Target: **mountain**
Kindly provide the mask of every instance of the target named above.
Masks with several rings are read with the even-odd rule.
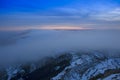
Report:
[[[35,63],[30,63],[22,64],[11,66],[7,68],[5,68],[4,76],[1,77],[0,80],[120,80],[120,56],[115,57],[115,56],[113,57],[105,55],[104,52],[96,51],[92,51],[94,52],[80,52],[74,53],[76,52],[65,53],[58,56],[59,55],[52,57],[47,57],[43,59],[43,63],[39,63],[39,61]]]
[[[93,30],[87,31],[74,31],[54,30],[27,30],[29,31],[16,32],[10,33],[12,32],[4,33],[2,31],[0,42],[0,80],[116,80],[120,80],[120,51],[120,39],[119,37],[120,31],[97,31]],[[5,36],[3,34],[8,35],[4,37]]]

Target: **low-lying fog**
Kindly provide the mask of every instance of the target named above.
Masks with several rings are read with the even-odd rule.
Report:
[[[111,50],[118,51],[120,50],[120,31],[118,30],[90,30],[72,31],[54,30],[31,30],[29,31],[9,32],[0,32],[0,63],[4,63],[12,61],[17,61],[22,60],[20,61],[34,60],[42,58],[44,56],[52,56],[52,55],[61,53],[65,51],[71,51],[88,50],[106,50],[113,51]],[[116,53],[112,53],[113,55]]]

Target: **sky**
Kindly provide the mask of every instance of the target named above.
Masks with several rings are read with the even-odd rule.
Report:
[[[35,29],[120,29],[120,0],[0,0],[0,30],[18,30]]]

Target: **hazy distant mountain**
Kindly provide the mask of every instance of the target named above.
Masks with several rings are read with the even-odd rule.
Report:
[[[27,30],[25,31],[0,31],[0,46],[5,46],[13,44],[14,44],[19,40],[27,37],[29,37],[25,35],[27,34],[31,31]]]

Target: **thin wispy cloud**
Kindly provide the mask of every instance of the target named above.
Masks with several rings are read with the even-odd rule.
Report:
[[[88,27],[97,29],[107,27],[108,29],[111,28],[115,28],[113,27],[119,28],[120,22],[120,7],[119,0],[83,0],[77,1],[79,0],[74,1],[70,1],[72,0],[66,2],[59,1],[51,3],[46,3],[50,1],[48,1],[45,3],[38,1],[28,3],[26,2],[22,3],[22,1],[19,2],[21,3],[13,2],[15,3],[11,2],[5,7],[1,8],[0,19],[0,28],[17,27],[25,26],[26,27],[35,26],[40,25],[38,26],[55,25],[65,25],[70,26],[68,25],[77,26],[81,26],[81,24],[84,24],[83,27]],[[45,4],[46,4],[46,6],[42,5]],[[88,24],[92,24],[93,25],[88,25]],[[33,4],[38,3],[35,5]],[[8,4],[5,2],[4,2],[4,3]],[[24,5],[26,4],[27,6]],[[112,24],[111,22],[112,20]],[[58,4],[60,5],[57,5]]]
[[[120,8],[116,8],[110,11],[100,13],[92,15],[90,15],[92,19],[93,18],[99,20],[112,21],[120,21]]]

